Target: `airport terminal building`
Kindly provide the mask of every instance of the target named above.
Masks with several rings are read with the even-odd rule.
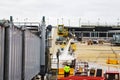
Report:
[[[74,34],[76,34],[74,35],[78,38],[82,38],[82,40],[95,39],[100,39],[109,40],[114,36],[112,35],[119,34],[120,34],[120,27],[118,26],[102,26],[98,25],[100,26],[92,25],[83,25],[80,27],[72,27],[66,26],[64,27],[69,29],[67,30],[71,32]]]

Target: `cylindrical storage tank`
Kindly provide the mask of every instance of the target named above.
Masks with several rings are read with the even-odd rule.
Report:
[[[5,31],[4,27],[1,27],[0,25],[0,80],[3,80],[3,76],[4,64],[4,29]]]
[[[25,33],[25,80],[31,80],[32,76],[33,77],[40,72],[40,41],[41,39],[37,36],[29,31],[26,30]]]

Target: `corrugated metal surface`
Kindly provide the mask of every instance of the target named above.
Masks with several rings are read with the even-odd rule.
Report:
[[[41,46],[41,40],[39,36],[37,36],[24,28],[26,26],[22,26],[22,28],[20,29],[15,26],[12,21],[13,21],[11,16],[10,19],[10,21],[5,21],[3,20],[4,23],[3,24],[1,23],[0,25],[3,25],[6,27],[2,27],[0,26],[0,80],[30,80],[36,75],[39,73],[40,73],[40,62]],[[45,35],[44,36],[45,38]]]
[[[25,80],[29,80],[33,77],[38,73],[40,72],[40,38],[32,33],[30,33],[30,32],[26,30],[25,33]]]
[[[0,26],[0,80],[3,80],[3,68],[4,66],[3,67],[4,63],[3,65],[4,59],[4,28]]]
[[[10,58],[9,62],[10,60],[9,64],[10,62],[9,69],[9,80],[21,80],[21,71],[22,67],[21,69],[22,65],[22,31],[16,28],[12,28],[11,31],[11,47]]]

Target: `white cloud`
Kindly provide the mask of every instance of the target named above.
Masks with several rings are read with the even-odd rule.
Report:
[[[102,22],[117,22],[117,18],[120,18],[120,13],[119,9],[120,5],[119,6],[120,2],[119,0],[2,0],[0,3],[0,11],[1,9],[0,15],[1,20],[3,18],[9,18],[10,14],[11,15],[15,18],[19,18],[23,19],[27,17],[28,18],[32,20],[40,20],[42,16],[46,16],[48,20],[49,17],[49,23],[54,24],[56,24],[58,19],[64,18],[64,21],[67,26],[68,24],[68,19],[70,19],[71,23],[71,25],[78,25],[79,23],[79,18],[81,18],[81,22],[95,22],[95,24],[98,20],[99,17],[102,24]]]

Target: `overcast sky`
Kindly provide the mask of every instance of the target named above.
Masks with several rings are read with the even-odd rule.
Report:
[[[28,21],[40,21],[42,17],[42,16],[46,16],[47,25],[49,22],[49,24],[56,25],[57,23],[57,19],[59,19],[59,24],[62,23],[62,17],[63,19],[63,23],[66,25],[72,25],[79,26],[79,18],[80,20],[81,18],[80,23],[96,23],[98,22],[102,24],[111,24],[111,23],[115,24],[119,21],[118,18],[120,18],[120,0],[1,0],[0,3],[0,19],[7,18],[12,15],[14,17],[14,21],[18,21],[23,20],[26,18],[28,18]]]

